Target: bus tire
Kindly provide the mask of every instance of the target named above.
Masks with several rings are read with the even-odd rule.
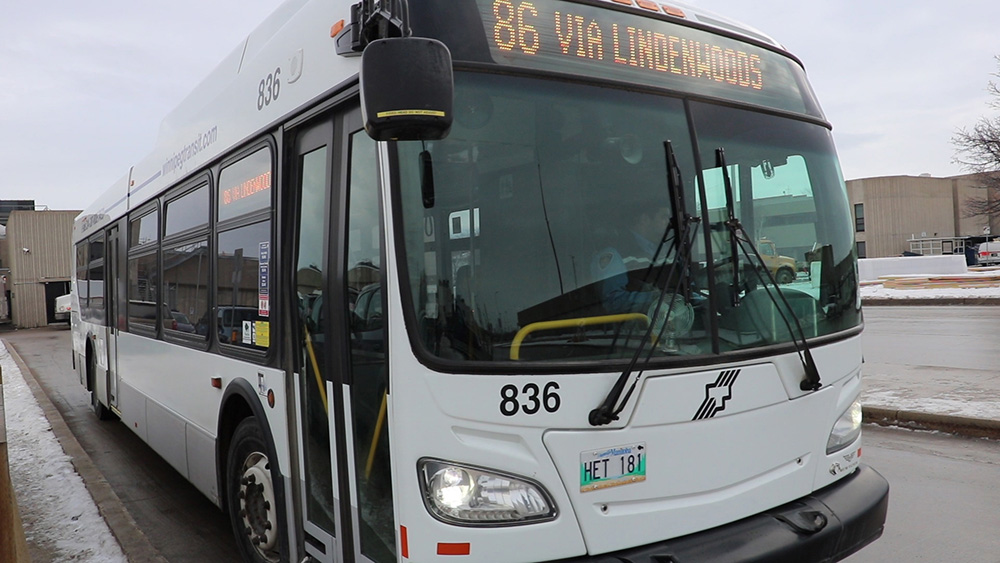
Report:
[[[96,376],[97,372],[96,357],[92,352],[88,357],[88,365],[87,369],[89,386],[91,391],[91,405],[94,413],[98,420],[104,421],[113,419],[114,415],[107,407],[100,402],[97,391],[96,384]]]
[[[227,506],[237,544],[244,561],[258,563],[275,563],[280,561],[281,535],[283,531],[278,515],[278,508],[282,502],[274,486],[275,479],[281,477],[275,475],[267,456],[267,441],[255,417],[251,416],[241,421],[234,432],[228,453],[226,466]]]

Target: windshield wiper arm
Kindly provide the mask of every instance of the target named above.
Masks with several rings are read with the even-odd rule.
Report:
[[[668,281],[673,278],[679,263],[681,271],[677,277],[674,290],[670,295],[677,295],[680,288],[687,295],[693,230],[691,225],[696,224],[700,221],[687,213],[683,193],[683,183],[679,167],[671,144],[669,140],[664,142],[668,179],[667,183],[673,216],[660,242],[657,255],[665,240],[668,232],[673,231],[673,241],[671,247],[675,260],[670,269],[667,277]],[[635,369],[641,355],[651,338],[666,292],[660,291],[657,301],[652,308],[653,316],[629,363],[617,379],[608,394],[600,404],[589,413],[588,421],[593,426],[603,426],[617,420],[632,394],[642,373],[642,368],[635,375],[627,392],[625,386]],[[676,302],[672,297],[667,310],[668,319]],[[653,353],[650,348],[645,361],[649,361]],[[668,323],[664,323],[660,330],[661,334]],[[672,252],[668,251],[665,256],[669,256]],[[659,274],[655,282],[659,282]]]
[[[764,282],[763,287],[789,332],[805,372],[805,377],[800,383],[800,389],[804,391],[813,391],[821,388],[820,375],[811,354],[811,350],[800,322],[783,293],[778,288],[778,284],[739,219],[735,217],[734,204],[735,198],[723,148],[717,148],[716,153],[717,165],[722,171],[727,203],[728,219],[725,223],[730,232],[730,239],[733,251],[732,261],[734,285],[734,294],[738,289],[735,285],[738,268],[738,256],[734,253],[737,245],[748,261],[759,265],[755,269],[761,277],[766,276],[771,286]],[[782,306],[786,308],[792,318],[790,322]],[[751,252],[756,260],[750,259]],[[734,303],[738,303],[737,298],[734,297]],[[771,291],[777,292],[777,298]],[[794,321],[795,328],[791,327]]]
[[[722,169],[726,202],[727,220],[726,225],[732,229],[732,225],[738,225],[739,223],[735,213],[735,195],[730,176],[727,168],[723,149],[719,148],[716,152],[716,166]],[[739,295],[740,289],[739,244],[737,237],[730,235],[730,258],[732,266],[731,305],[735,307],[739,305],[740,301]]]

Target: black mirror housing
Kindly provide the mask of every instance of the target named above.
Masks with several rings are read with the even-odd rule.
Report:
[[[362,114],[366,131],[370,137],[378,141],[399,140],[434,140],[446,137],[451,128],[454,85],[451,54],[447,47],[437,40],[415,37],[376,40],[367,45],[363,53],[360,73]]]

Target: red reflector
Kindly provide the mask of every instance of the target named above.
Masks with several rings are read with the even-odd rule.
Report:
[[[401,554],[403,558],[409,558],[408,549],[408,544],[407,527],[400,525],[400,532]]]
[[[335,37],[342,31],[345,26],[345,20],[341,20],[332,26],[331,31],[331,37]]]
[[[437,545],[437,555],[470,555],[470,543],[445,543],[439,542]]]
[[[211,383],[212,387],[219,389],[223,388],[222,387],[222,382],[221,377],[212,377],[211,379]]]

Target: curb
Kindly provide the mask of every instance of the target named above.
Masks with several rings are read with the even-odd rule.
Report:
[[[1000,420],[982,419],[950,415],[925,413],[920,412],[877,407],[862,406],[863,421],[883,426],[896,426],[912,429],[945,432],[967,437],[1000,439]]]
[[[48,421],[60,445],[71,460],[74,467],[82,478],[101,515],[104,519],[129,561],[133,563],[167,563],[137,525],[119,498],[70,430],[61,415],[11,342],[4,340],[4,344],[20,370],[25,381]]]
[[[0,559],[6,562],[15,563],[29,563],[31,559],[18,506],[9,471],[8,445],[6,435],[2,372],[0,372]]]
[[[970,297],[968,298],[941,298],[937,299],[929,298],[870,298],[862,299],[862,306],[933,306],[956,305],[985,306],[1000,306],[1000,298],[992,297]]]

